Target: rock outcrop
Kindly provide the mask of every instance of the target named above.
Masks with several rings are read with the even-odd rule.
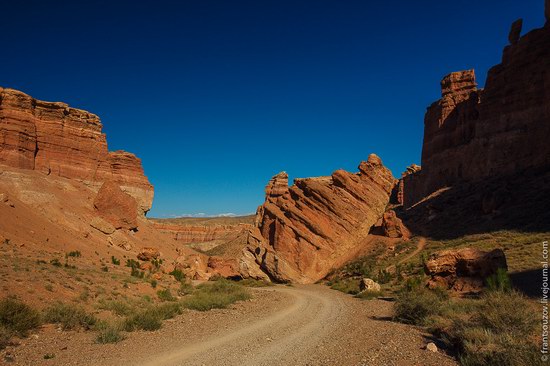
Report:
[[[441,81],[442,98],[430,106],[426,112],[421,170],[403,177],[403,192],[402,197],[405,207],[409,207],[441,188],[464,182],[480,181],[489,177],[503,177],[529,170],[547,170],[550,166],[550,145],[547,141],[550,131],[550,76],[550,26],[548,21],[544,28],[534,30],[521,37],[521,21],[516,21],[512,27],[509,38],[511,44],[505,47],[501,64],[489,69],[485,89],[478,89],[473,70],[451,73]],[[546,12],[548,18],[548,1]]]
[[[410,231],[406,228],[402,221],[396,214],[394,210],[389,210],[383,214],[381,227],[383,232],[383,235],[390,238],[401,238],[405,240],[410,239],[411,235]]]
[[[136,230],[138,225],[137,214],[137,203],[135,199],[127,193],[123,192],[117,183],[110,181],[106,181],[100,188],[94,201],[94,206],[100,216],[112,225],[115,229]]]
[[[507,270],[507,264],[504,252],[500,249],[495,249],[489,252],[471,248],[466,248],[457,250],[447,250],[432,254],[424,266],[425,272],[430,278],[428,285],[429,288],[441,287],[464,293],[478,292],[483,288],[485,279],[497,273],[498,268]]]
[[[335,171],[331,176],[301,179],[296,179],[292,187],[284,186],[288,179],[286,173],[280,173],[273,178],[266,187],[266,201],[258,210],[256,218],[259,234],[249,236],[249,253],[253,255],[260,266],[272,279],[284,282],[312,283],[324,277],[337,263],[352,258],[368,234],[371,227],[377,222],[384,212],[396,181],[390,172],[376,155],[372,154],[368,159],[359,165],[359,173],[352,173],[341,170]]]
[[[137,200],[140,213],[145,214],[151,207],[153,196],[153,188],[145,176],[139,159],[132,154],[121,151],[109,152],[99,117],[91,113],[70,107],[64,103],[39,101],[17,90],[0,88],[0,164],[15,168],[35,170],[43,173],[81,181],[98,190],[104,181],[110,180],[118,183],[124,191],[131,195]]]

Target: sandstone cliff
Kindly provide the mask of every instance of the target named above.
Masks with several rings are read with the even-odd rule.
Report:
[[[139,159],[132,154],[122,151],[108,152],[106,138],[99,118],[94,114],[67,106],[68,104],[39,101],[17,90],[0,88],[0,164],[14,168],[40,171],[44,174],[79,180],[98,191],[104,181],[110,180],[119,184],[124,191],[136,199],[141,213],[146,213],[151,207],[153,196],[153,187],[145,176]]]
[[[421,170],[404,175],[402,186],[402,200],[406,208],[439,189],[464,182],[475,182],[489,178],[504,177],[523,172],[536,170],[545,171],[550,167],[550,145],[547,140],[550,135],[550,62],[550,21],[542,29],[536,29],[520,37],[522,21],[515,21],[509,36],[510,45],[505,47],[501,63],[489,69],[485,89],[478,89],[473,70],[451,73],[441,81],[442,98],[430,106],[426,112]],[[547,21],[550,7],[547,0]]]
[[[269,276],[278,281],[289,281],[301,283],[312,283],[325,277],[332,268],[352,258],[360,248],[373,225],[377,222],[384,212],[396,181],[389,170],[383,166],[381,160],[373,153],[368,160],[359,165],[359,173],[351,173],[341,170],[335,171],[331,176],[301,179],[296,179],[291,187],[288,187],[288,177],[286,173],[277,174],[266,186],[266,201],[258,210],[256,219],[257,231],[249,234],[249,246],[241,260],[241,269],[253,270],[252,257]]]

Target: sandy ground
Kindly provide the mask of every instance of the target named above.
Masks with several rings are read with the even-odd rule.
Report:
[[[10,354],[13,359],[12,365],[226,365],[429,365],[457,365],[453,359],[441,353],[431,353],[423,348],[429,340],[426,335],[416,328],[388,321],[392,304],[381,300],[362,301],[320,285],[290,287],[280,286],[253,290],[255,295],[252,300],[234,305],[231,309],[210,311],[204,313],[189,311],[174,319],[166,322],[161,330],[154,332],[139,332],[128,334],[128,338],[118,344],[104,345],[94,344],[94,333],[78,332],[62,332],[50,326],[25,340],[19,346],[8,348],[2,355]],[[53,359],[44,360],[44,354],[56,355]]]

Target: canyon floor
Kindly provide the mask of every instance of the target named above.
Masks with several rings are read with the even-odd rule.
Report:
[[[204,313],[189,311],[167,322],[161,330],[154,332],[132,332],[123,342],[113,345],[95,345],[92,334],[84,332],[61,332],[51,325],[23,341],[20,346],[6,350],[13,357],[14,365],[269,365],[456,365],[455,361],[450,357],[441,353],[432,353],[424,349],[430,337],[417,328],[389,321],[393,303],[380,300],[360,300],[320,285],[296,286],[281,286],[253,289],[254,296],[251,300],[239,303],[226,310],[215,310]],[[52,359],[44,359],[44,355],[54,355]]]

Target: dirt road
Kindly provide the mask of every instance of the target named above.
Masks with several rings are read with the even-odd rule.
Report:
[[[38,334],[23,341],[21,345],[10,350],[15,365],[158,365],[162,366],[183,365],[187,366],[202,365],[208,366],[305,365],[311,366],[318,365],[358,366],[363,365],[431,365],[438,366],[457,365],[451,358],[441,353],[432,353],[424,349],[426,343],[432,341],[417,328],[388,321],[392,308],[392,303],[378,300],[363,301],[319,285],[289,287],[278,286],[252,290],[255,296],[252,300],[236,304],[230,309],[203,312],[187,311],[182,315],[166,322],[161,330],[153,332],[134,332],[128,334],[128,338],[119,343],[103,345],[95,344],[93,332],[61,332],[53,327],[46,328]],[[56,355],[53,359],[44,360],[44,354]]]
[[[266,365],[390,365],[394,364],[423,365],[435,365],[454,364],[451,360],[443,356],[433,354],[421,349],[423,338],[418,332],[390,322],[363,317],[359,317],[358,306],[367,307],[372,306],[383,312],[388,311],[388,304],[378,301],[363,302],[338,293],[321,286],[303,286],[290,288],[281,286],[275,290],[289,296],[288,305],[257,322],[246,323],[241,327],[210,336],[205,339],[153,356],[143,364],[147,366],[190,365],[233,365],[247,366]],[[407,340],[411,332],[419,339],[416,343]],[[400,337],[409,342],[400,350]],[[391,335],[390,339],[383,337]]]

